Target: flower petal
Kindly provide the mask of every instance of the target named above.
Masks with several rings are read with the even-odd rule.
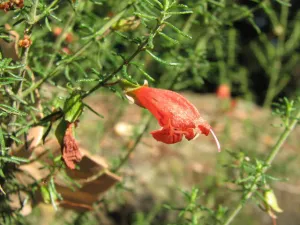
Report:
[[[181,134],[172,132],[171,133],[169,128],[162,128],[162,129],[150,132],[155,140],[168,144],[173,144],[181,141],[182,139],[183,134]]]
[[[167,90],[152,88],[145,86],[136,89],[131,92],[127,93],[137,100],[137,104],[148,109],[156,118],[161,126],[165,126],[171,118],[172,126],[176,128],[182,128],[183,130],[189,128],[195,128],[195,122],[200,116],[198,111],[187,99],[175,92]]]

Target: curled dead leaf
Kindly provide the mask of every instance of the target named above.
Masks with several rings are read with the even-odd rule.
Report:
[[[71,169],[75,169],[75,162],[80,162],[82,158],[82,155],[80,151],[77,143],[74,137],[73,136],[73,128],[75,123],[68,123],[65,133],[63,141],[63,151],[62,153],[65,164],[66,162],[67,167]]]
[[[107,163],[105,159],[99,156],[90,154],[87,150],[80,148],[79,150],[82,156],[82,160],[78,164],[78,169],[74,170],[67,168],[63,171],[59,171],[54,178],[54,181],[57,192],[62,196],[63,200],[56,199],[58,206],[79,211],[86,211],[92,209],[93,204],[118,182],[121,180],[121,177],[109,171]],[[48,157],[48,153],[55,157],[60,155],[61,149],[60,145],[56,139],[47,139],[44,145],[41,145],[36,148],[30,158],[35,160],[30,163],[19,166],[19,171],[16,173],[16,177],[20,183],[27,186],[39,180],[42,181],[49,176],[49,171],[40,169],[44,164],[52,165],[53,161]],[[65,174],[81,186],[78,187],[70,187],[70,183],[65,178]],[[40,189],[36,194],[36,199],[38,203],[44,203]]]

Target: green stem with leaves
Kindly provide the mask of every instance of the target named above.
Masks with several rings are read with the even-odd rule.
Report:
[[[124,66],[129,64],[139,53],[147,49],[147,44],[148,46],[150,35],[152,38],[152,39],[160,32],[164,23],[167,18],[165,15],[166,14],[163,14],[162,19],[158,21],[156,26],[152,31],[148,38],[138,46],[137,50],[127,59],[123,61],[123,62],[117,69],[107,76],[100,82],[83,95],[82,94],[82,98],[84,98],[88,96],[95,91],[101,87],[109,80],[113,78],[117,73],[121,71]]]
[[[276,143],[272,149],[265,162],[267,166],[263,167],[261,171],[257,173],[253,181],[251,186],[248,191],[244,194],[243,198],[240,202],[228,217],[224,223],[222,224],[225,225],[229,225],[235,218],[248,200],[250,199],[257,188],[257,183],[261,180],[262,176],[270,167],[276,156],[279,152],[282,146],[299,121],[300,117],[300,110],[299,108],[297,113],[295,117],[291,121],[280,136]]]
[[[89,48],[94,42],[99,40],[107,30],[109,30],[111,26],[119,20],[126,11],[131,4],[129,4],[129,5],[116,15],[103,26],[100,30],[95,32],[95,34],[91,36],[87,42],[73,55],[64,60],[63,59],[54,70],[45,75],[42,79],[35,83],[27,89],[21,93],[22,98],[26,97],[28,95],[33,92],[36,88],[40,87],[43,83],[59,74],[59,71],[66,65],[70,63],[74,60]]]

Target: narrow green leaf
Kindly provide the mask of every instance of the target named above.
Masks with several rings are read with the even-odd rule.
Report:
[[[160,1],[158,0],[153,0],[151,1],[155,2],[162,10],[164,7]]]
[[[125,65],[126,66],[123,66],[121,71],[124,78],[126,78],[126,80],[131,81],[129,82],[135,83],[135,80],[133,80],[132,76],[130,76],[127,72],[127,68],[129,68]]]
[[[148,39],[148,43],[147,44],[150,49],[153,49],[154,47],[153,41],[154,35],[152,34],[151,33]]]
[[[80,64],[74,61],[71,63],[76,67],[78,68],[77,73],[81,72],[84,76],[84,77],[88,77],[88,75],[85,71]]]
[[[167,12],[166,15],[180,15],[187,14],[191,14],[194,12],[192,11],[183,11],[179,12]]]
[[[5,178],[5,175],[2,168],[0,168],[0,177]],[[0,165],[1,165],[1,164],[0,163]]]
[[[278,178],[268,175],[265,174],[264,176],[267,180],[268,179],[275,181],[286,181],[289,179],[287,178]]]
[[[149,0],[145,0],[145,2],[149,3],[147,4],[153,7],[155,7],[155,5],[151,2]],[[143,3],[143,2],[142,1],[142,3]]]
[[[50,16],[56,20],[60,22],[62,22],[62,20],[53,14],[51,12]]]
[[[23,141],[22,141],[18,138],[12,135],[8,136],[17,143],[19,144],[23,144]]]
[[[101,118],[104,118],[104,116],[95,111],[93,108],[88,105],[84,103],[83,103],[85,107],[86,107],[92,112]]]
[[[18,164],[22,163],[20,162],[27,163],[30,161],[27,159],[14,156],[0,156],[0,160],[1,160],[5,162],[9,162],[17,164]]]
[[[137,64],[133,62],[131,63],[129,63],[135,66],[140,72],[142,72],[143,75],[148,79],[153,82],[155,82],[155,79],[153,78],[145,71]]]
[[[24,79],[20,77],[17,78],[13,77],[3,77],[1,78],[0,79],[0,85],[4,85],[14,83],[18,81],[24,81]]]
[[[124,34],[116,30],[114,30],[114,34],[115,33],[123,38],[127,40],[130,40],[130,38]]]
[[[253,18],[248,18],[248,20],[253,27],[256,31],[259,35],[261,32],[260,28],[258,27]]]
[[[157,18],[157,17],[149,15],[142,13],[135,12],[134,15],[135,15],[141,18],[144,18],[152,20],[156,20]]]
[[[69,66],[68,64],[65,68],[64,73],[67,80],[69,81],[73,80],[70,78],[70,72],[69,74],[70,70]]]
[[[45,186],[41,186],[40,188],[40,192],[44,203],[49,204],[50,202],[50,194],[48,188]]]
[[[182,4],[176,4],[175,6],[178,8],[190,8],[186,5]]]
[[[117,14],[111,19],[103,26],[102,26],[100,30],[99,30],[93,34],[87,37],[84,38],[87,39],[88,39],[103,35],[107,30],[121,18],[126,11],[128,7],[126,7],[126,8],[122,10],[122,11]]]
[[[8,113],[4,112],[0,112],[0,117],[7,117],[8,115]]]
[[[209,0],[207,1],[217,6],[224,8],[225,7],[224,3],[221,3],[214,0]]]
[[[66,129],[67,129],[67,123],[63,118],[58,125],[55,131],[55,135],[58,141],[61,146],[63,145],[63,141]]]
[[[1,104],[0,105],[0,109],[10,114],[14,114],[16,115],[23,116],[27,115],[27,114],[16,109],[7,105]]]
[[[57,210],[57,206],[56,202],[57,198],[57,194],[55,186],[53,177],[51,177],[48,185],[48,189],[50,198],[52,205],[55,210],[56,212]]]
[[[96,5],[103,5],[103,2],[99,2],[96,0],[89,0],[92,2]]]
[[[145,2],[141,2],[140,7],[141,5],[141,9],[139,8],[138,7],[136,11],[138,11],[142,13],[144,13],[151,16],[156,16],[156,14],[155,14],[157,11],[158,10],[158,11],[162,11],[161,10],[157,5],[153,5],[152,7],[149,7],[149,5],[143,3]],[[155,8],[154,10],[153,7]],[[157,9],[156,11],[155,9],[156,9]]]
[[[151,51],[147,50],[146,51],[149,55],[153,57],[153,59],[154,59],[159,62],[163,64],[169,65],[172,66],[177,66],[181,64],[179,63],[172,62],[168,62],[166,61],[161,59],[153,54]]]
[[[5,151],[5,148],[6,144],[5,146],[5,141],[2,129],[0,126],[0,143],[1,155],[4,155]]]
[[[47,18],[46,16],[45,21],[46,26],[51,33],[52,31],[52,29],[49,23],[48,16]]]
[[[18,157],[14,156],[11,156],[10,158],[15,161],[22,162],[22,163],[26,163],[30,162],[30,160],[25,158]]]
[[[137,67],[140,72],[142,72],[143,75],[148,79],[153,82],[155,82],[155,79],[151,77],[148,73],[139,67]]]
[[[94,78],[90,78],[88,79],[80,79],[75,82],[80,83],[85,83],[96,82],[100,82],[99,79]]]
[[[176,32],[185,37],[192,39],[193,38],[189,35],[183,32],[178,28],[172,24],[168,22],[164,22],[164,24],[168,25],[170,27]]]
[[[173,44],[179,44],[179,42],[178,41],[174,39],[162,32],[159,32],[159,35],[166,39],[168,41],[172,43]]]
[[[18,131],[17,132],[15,136],[18,137],[23,134],[27,132],[29,130],[30,126],[31,125],[27,124],[23,126],[23,128]]]
[[[290,7],[291,5],[289,1],[285,0],[276,0],[277,2],[283,5]]]
[[[22,103],[22,104],[27,105],[28,105],[28,103],[22,99],[21,100],[20,96],[13,93],[10,93],[10,96],[15,100]]]

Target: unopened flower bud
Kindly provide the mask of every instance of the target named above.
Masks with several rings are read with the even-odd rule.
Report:
[[[265,191],[264,196],[264,198],[266,202],[268,205],[269,206],[276,212],[283,212],[283,211],[278,205],[277,199],[273,191],[274,190],[268,189],[270,190]]]

